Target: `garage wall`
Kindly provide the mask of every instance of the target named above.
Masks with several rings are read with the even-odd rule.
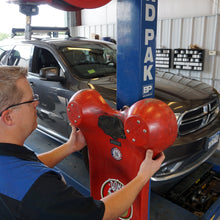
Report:
[[[82,26],[79,26],[71,28],[71,34],[74,36],[79,36],[88,38],[92,38],[94,34],[98,34],[101,40],[104,37],[110,37],[114,39],[116,39],[117,32],[116,28],[117,18],[117,0],[112,0],[112,1],[107,4],[107,5],[94,9],[87,9],[81,10],[81,18]],[[73,21],[76,18],[72,18]]]
[[[219,0],[158,0],[158,17],[161,18],[169,18],[188,17],[197,16],[212,15],[220,13],[220,5]]]
[[[71,34],[72,36],[79,37],[85,37],[89,39],[90,39],[94,38],[94,34],[98,34],[101,40],[104,37],[110,37],[114,39],[118,38],[117,37],[117,27],[116,23],[111,23],[113,24],[107,24],[93,25],[89,25],[77,26],[70,28]]]
[[[157,42],[157,48],[168,48],[172,49],[181,48],[190,48],[190,45],[196,45],[203,49],[205,49],[204,70],[200,72],[198,71],[188,71],[169,69],[173,72],[182,74],[192,78],[198,79],[211,85],[215,87],[220,93],[220,28],[220,15],[214,15],[212,16],[206,16],[185,18],[163,19],[158,19]],[[209,55],[211,54],[217,54],[215,55]]]
[[[81,11],[82,15],[82,25],[92,25],[103,24],[107,24],[116,23],[117,21],[117,0],[111,0],[109,3],[104,6],[94,9],[85,9]]]
[[[211,15],[220,14],[220,0],[158,0],[158,19],[170,18],[189,17],[194,17]],[[116,13],[117,15],[117,1],[121,0],[112,0],[107,4],[99,8],[95,9],[86,9],[82,10],[82,25],[90,25],[109,24],[117,22]]]

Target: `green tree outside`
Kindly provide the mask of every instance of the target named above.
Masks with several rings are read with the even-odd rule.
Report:
[[[0,31],[0,41],[9,37],[10,37],[10,35],[6,33],[1,33]]]

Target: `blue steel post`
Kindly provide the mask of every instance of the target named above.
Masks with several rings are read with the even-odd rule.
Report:
[[[118,0],[117,5],[117,39],[118,45],[117,52],[118,50],[117,59],[117,108],[120,109],[125,105],[129,106],[139,100],[146,98],[154,97],[155,77],[155,68],[156,46],[157,15],[157,0]]]
[[[154,98],[155,78],[155,69],[156,47],[157,16],[157,10],[158,0],[118,0],[117,5],[117,40],[118,44],[117,49],[117,109],[121,109],[125,105],[129,106],[141,99],[146,98]],[[149,220],[150,204],[150,190],[149,188],[148,211],[148,218]]]

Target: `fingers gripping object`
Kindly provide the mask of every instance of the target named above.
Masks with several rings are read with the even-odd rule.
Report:
[[[168,105],[161,101],[156,99],[144,99],[135,103],[129,108],[123,111],[119,111],[111,108],[105,101],[101,95],[95,90],[90,89],[88,90],[81,90],[73,95],[69,102],[67,109],[68,118],[72,124],[79,128],[83,133],[87,141],[89,152],[90,176],[91,194],[95,199],[99,199],[121,188],[136,176],[140,165],[144,158],[147,149],[153,149],[154,153],[154,157],[171,145],[175,141],[177,134],[177,125],[175,115]],[[148,204],[149,182],[143,189],[131,207],[120,219],[129,219],[144,220],[148,219]]]

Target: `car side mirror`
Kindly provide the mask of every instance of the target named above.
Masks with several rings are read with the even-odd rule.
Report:
[[[47,68],[42,68],[40,71],[40,75],[43,79],[44,78],[49,81],[55,81],[62,82],[64,81],[64,77],[59,76],[59,71],[57,67],[45,67]]]

